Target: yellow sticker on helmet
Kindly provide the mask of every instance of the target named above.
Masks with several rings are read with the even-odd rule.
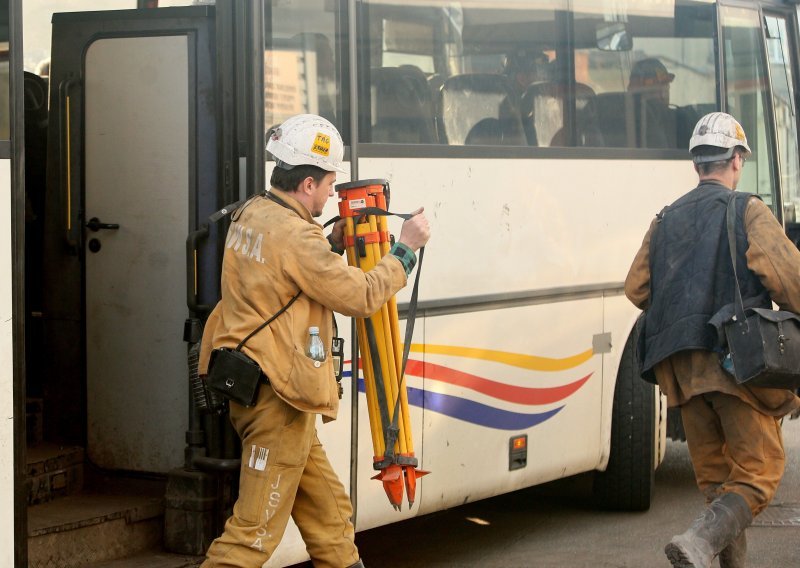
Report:
[[[735,124],[736,135],[736,139],[740,141],[745,141],[746,139],[744,131],[738,123]]]
[[[313,143],[311,148],[311,152],[323,156],[329,156],[330,152],[330,136],[322,133],[318,132]]]

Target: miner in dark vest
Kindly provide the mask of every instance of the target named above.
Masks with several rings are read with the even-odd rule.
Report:
[[[629,300],[645,311],[638,350],[643,377],[654,377],[671,407],[679,407],[698,487],[705,497],[707,507],[684,534],[673,537],[664,551],[674,567],[708,567],[718,554],[721,568],[746,566],[746,527],[772,500],[783,474],[785,461],[780,418],[800,406],[800,400],[792,391],[740,386],[726,370],[715,328],[707,322],[732,304],[735,286],[726,226],[726,208],[751,152],[742,126],[729,114],[715,112],[702,117],[695,127],[689,147],[700,184],[660,212],[652,222],[627,276],[624,289]],[[770,307],[773,300],[782,309],[800,312],[800,252],[787,237],[769,208],[756,196],[735,200],[737,272],[745,306]]]

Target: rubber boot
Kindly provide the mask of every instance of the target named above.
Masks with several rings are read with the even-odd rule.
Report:
[[[348,567],[346,568],[365,568],[365,567],[362,560],[360,559],[355,563]]]
[[[726,493],[713,501],[705,511],[697,518],[689,529],[681,535],[675,536],[665,548],[665,553],[674,568],[709,568],[714,558],[733,541],[752,521],[752,515],[749,507],[743,497],[734,493]]]
[[[746,530],[743,530],[738,537],[731,542],[727,547],[720,552],[719,557],[720,568],[745,568],[746,564],[747,551]]]

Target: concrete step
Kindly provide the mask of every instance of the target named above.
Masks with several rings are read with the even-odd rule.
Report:
[[[29,483],[28,502],[31,505],[48,502],[54,499],[78,493],[83,488],[84,474],[84,459],[85,453],[83,448],[74,446],[65,446],[49,443],[41,443],[27,448],[27,471]]]
[[[160,480],[100,476],[88,480],[82,492],[28,508],[28,546],[29,568],[72,568],[126,557],[160,546],[163,531],[164,481]]]
[[[200,565],[204,561],[204,556],[188,556],[171,554],[158,550],[150,550],[132,556],[112,561],[91,564],[86,568],[194,568]]]

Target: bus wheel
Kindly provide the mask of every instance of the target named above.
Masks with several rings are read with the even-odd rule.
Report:
[[[636,334],[632,333],[629,337],[622,355],[615,388],[612,419],[610,456],[607,468],[604,472],[595,472],[593,495],[596,505],[604,509],[634,511],[649,510],[654,484],[656,450],[655,416],[656,388],[639,377],[635,356]]]

